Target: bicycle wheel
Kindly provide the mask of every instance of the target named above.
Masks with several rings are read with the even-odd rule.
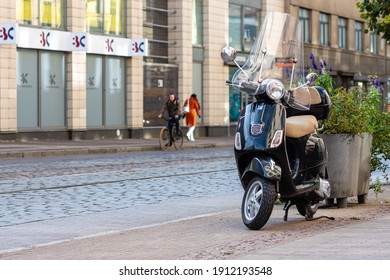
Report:
[[[159,142],[161,150],[165,151],[169,148],[170,138],[168,129],[165,127],[161,129],[160,133]]]
[[[174,142],[174,146],[176,150],[180,150],[182,148],[183,144],[183,132],[181,128],[180,127],[178,133],[176,133],[176,127],[173,127],[173,135],[175,135],[174,137],[175,141]]]

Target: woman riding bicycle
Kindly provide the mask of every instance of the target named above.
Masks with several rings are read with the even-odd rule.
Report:
[[[173,137],[172,132],[173,126],[176,126],[176,131],[179,132],[179,121],[181,117],[181,109],[180,102],[178,98],[176,98],[175,94],[171,92],[169,95],[169,101],[168,99],[165,105],[162,109],[158,117],[161,118],[163,114],[167,111],[169,119],[168,120],[168,128],[170,136],[170,141],[169,146],[172,146],[173,142]]]

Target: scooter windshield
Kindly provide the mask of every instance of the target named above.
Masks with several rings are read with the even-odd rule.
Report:
[[[287,91],[284,98],[288,105],[300,110],[308,110],[310,106],[310,94],[305,83],[304,62],[303,58],[304,54],[302,35],[302,23],[296,18],[286,13],[274,12],[270,12],[266,16],[246,62],[233,76],[232,81],[235,85],[244,82],[260,82],[266,79],[277,79],[281,81]],[[236,89],[241,90],[238,86]]]

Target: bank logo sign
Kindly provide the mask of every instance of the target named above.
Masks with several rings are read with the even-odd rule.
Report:
[[[1,24],[0,22],[0,44],[16,44],[16,24]]]
[[[89,45],[88,48],[87,53],[103,54],[107,55],[126,56],[147,56],[148,45],[146,39],[134,39],[122,38],[114,37],[116,38],[105,36],[88,34],[88,41]]]
[[[0,24],[0,44],[15,44],[20,48],[43,49],[47,50],[71,52],[76,51],[83,51],[96,54],[123,56],[148,56],[148,43],[147,39],[135,39],[123,38],[95,35],[84,32],[70,32],[55,30],[47,30],[22,26],[18,26],[15,24]]]
[[[47,50],[66,51],[87,51],[87,33],[77,33],[54,30],[48,30],[26,27],[22,26],[18,26],[17,29],[18,38],[16,44],[21,48],[43,49]]]

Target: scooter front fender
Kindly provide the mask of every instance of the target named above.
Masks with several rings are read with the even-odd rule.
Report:
[[[271,157],[264,158],[254,157],[249,164],[245,169],[241,177],[241,180],[244,184],[250,181],[254,174],[268,179],[274,181],[280,181],[281,179],[282,174],[282,170],[281,166],[274,161]]]

